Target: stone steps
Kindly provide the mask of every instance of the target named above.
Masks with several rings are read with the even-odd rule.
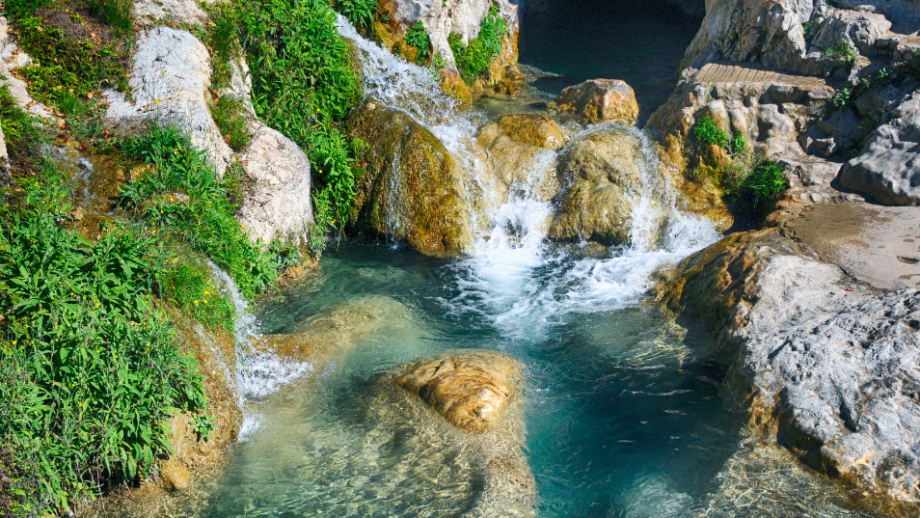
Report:
[[[692,83],[768,83],[783,84],[808,89],[830,86],[826,80],[818,77],[790,74],[755,66],[748,63],[743,64],[714,62],[705,65],[690,79]]]

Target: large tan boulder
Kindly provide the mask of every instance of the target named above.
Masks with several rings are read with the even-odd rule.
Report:
[[[590,123],[597,123],[610,121],[625,125],[635,125],[638,119],[639,107],[634,90],[625,81],[610,79],[593,79],[578,85],[565,88],[550,106],[567,113],[573,113],[582,116]]]
[[[501,117],[497,121],[502,130],[514,141],[551,150],[558,150],[564,145],[565,141],[560,128],[552,118],[540,115],[524,114],[514,114]]]
[[[549,229],[549,237],[554,240],[571,241],[589,240],[605,243],[623,243],[628,241],[631,222],[631,213],[640,196],[642,169],[647,158],[642,154],[641,143],[635,136],[623,131],[594,133],[571,144],[560,169],[563,188],[557,199],[559,209]]]
[[[461,172],[448,150],[432,133],[403,112],[387,108],[369,99],[353,111],[346,121],[346,131],[351,138],[358,137],[371,144],[359,158],[365,162],[366,172],[357,182],[357,196],[350,223],[358,234],[370,238],[384,237],[388,239],[405,240],[416,250],[429,254],[456,253],[468,248],[471,241],[466,203],[467,197]]]
[[[506,355],[482,353],[436,360],[418,365],[406,374],[396,379],[396,383],[403,388],[418,395],[448,421],[461,429],[471,432],[480,432],[490,427],[502,417],[502,411],[516,394],[515,381],[520,377],[521,369],[519,362]]]

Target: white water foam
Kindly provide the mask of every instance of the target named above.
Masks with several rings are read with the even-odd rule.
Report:
[[[471,312],[491,316],[497,327],[508,335],[533,335],[545,327],[562,322],[566,314],[607,311],[634,304],[648,288],[650,274],[664,263],[675,262],[719,238],[709,220],[678,211],[673,187],[661,173],[653,144],[641,130],[606,123],[588,127],[557,152],[537,153],[534,163],[524,165],[528,170],[527,184],[515,184],[507,201],[496,208],[490,200],[471,201],[469,207],[471,222],[488,221],[490,227],[481,233],[468,259],[453,264],[459,296],[443,302],[456,312]],[[630,245],[610,248],[606,257],[575,258],[566,248],[547,246],[546,237],[554,206],[538,199],[532,191],[547,168],[553,168],[578,140],[605,130],[623,132],[639,141],[643,158],[639,199],[631,211]],[[476,128],[469,116],[459,111],[457,102],[443,92],[430,70],[409,63],[361,36],[345,18],[338,15],[338,34],[355,42],[360,51],[366,93],[389,108],[402,111],[427,128],[445,145],[465,171],[467,190],[489,198],[495,191],[483,170],[484,166],[471,148],[475,145]]]
[[[281,387],[313,371],[313,367],[310,363],[286,361],[267,351],[257,351],[252,345],[259,335],[257,329],[258,323],[256,317],[249,309],[249,305],[230,275],[212,262],[207,261],[217,282],[228,291],[236,312],[235,331],[234,335],[236,346],[236,384],[240,407],[244,417],[240,434],[241,440],[258,429],[262,420],[262,416],[249,410],[249,402],[267,397],[275,392]]]

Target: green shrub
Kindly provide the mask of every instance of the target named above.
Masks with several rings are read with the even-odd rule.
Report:
[[[788,189],[789,185],[784,173],[784,169],[782,165],[776,162],[765,160],[757,163],[751,172],[742,178],[740,185],[734,190],[731,196],[734,202],[741,206],[742,210],[751,215],[762,215],[768,210],[778,194]]]
[[[803,36],[806,41],[810,41],[814,34],[816,26],[815,22],[808,21],[810,22],[806,22],[802,25],[803,31]]]
[[[169,450],[167,420],[175,411],[206,411],[207,400],[195,359],[179,353],[175,331],[164,314],[156,309],[153,294],[159,269],[157,241],[144,237],[138,229],[114,225],[93,244],[55,223],[67,211],[65,182],[48,163],[40,180],[23,180],[20,187],[28,192],[24,211],[3,222],[0,238],[0,308],[5,320],[0,339],[0,442],[14,445],[30,467],[27,476],[42,496],[31,502],[34,511],[69,511],[72,502],[91,496],[105,483],[147,475],[156,456]]]
[[[852,105],[853,97],[853,89],[849,87],[845,87],[837,92],[832,100],[833,105],[839,110],[843,110]]]
[[[239,152],[250,144],[250,137],[248,127],[249,119],[246,106],[241,100],[230,96],[224,96],[209,104],[211,114],[217,126],[229,146]]]
[[[112,46],[97,46],[89,40],[73,40],[62,30],[45,24],[38,17],[28,16],[18,20],[19,40],[24,50],[37,61],[19,69],[22,74],[30,83],[30,92],[36,100],[54,105],[72,96],[85,98],[88,93],[111,87],[128,90],[125,76],[127,69],[124,57],[119,55]]]
[[[3,2],[4,13],[9,17],[18,18],[32,14],[36,9],[50,5],[55,1],[53,0],[7,0]]]
[[[478,36],[465,47],[462,43],[462,37],[456,33],[451,33],[448,38],[448,42],[455,59],[458,70],[466,83],[471,84],[488,72],[491,63],[495,56],[500,55],[502,42],[507,33],[507,25],[498,12],[497,7],[493,4],[481,23]]]
[[[379,6],[378,0],[336,0],[335,9],[348,19],[356,28],[363,29],[369,29],[373,22],[374,16]]]
[[[141,219],[193,250],[203,253],[231,275],[245,297],[251,298],[265,290],[274,283],[287,261],[270,250],[264,252],[262,243],[252,243],[242,229],[242,225],[233,217],[235,209],[227,195],[227,184],[206,161],[202,152],[191,145],[187,136],[173,127],[156,127],[145,135],[131,138],[123,146],[126,155],[154,166],[150,172],[137,181],[123,186],[121,204],[134,208]],[[296,255],[296,248],[286,248],[284,253]]]
[[[825,54],[835,59],[842,64],[851,68],[855,61],[857,54],[857,50],[854,48],[846,41],[841,41],[841,42],[825,51]]]
[[[260,0],[253,2],[237,2],[222,15],[232,19],[239,32],[239,39],[248,57],[253,80],[253,104],[259,117],[303,148],[314,167],[314,196],[316,224],[322,234],[332,227],[345,225],[355,196],[356,169],[354,165],[353,148],[336,125],[362,97],[362,87],[352,66],[347,46],[338,35],[333,11],[323,0]]]
[[[236,315],[235,308],[227,294],[214,283],[211,268],[187,256],[173,258],[174,263],[166,266],[160,278],[163,299],[174,304],[196,320],[212,328],[219,327],[233,334]]]
[[[133,10],[133,0],[87,0],[87,6],[89,10],[100,17],[105,23],[110,25],[122,34],[129,33],[133,30],[134,21]]]
[[[747,147],[747,141],[743,133],[740,132],[736,132],[733,139],[731,143],[731,152],[734,154],[742,153],[746,151]]]
[[[415,60],[417,64],[426,65],[431,54],[431,41],[428,33],[422,22],[418,20],[407,32],[405,36],[406,43],[416,49],[416,55]]]
[[[723,148],[727,148],[729,144],[729,136],[722,129],[718,127],[710,116],[704,116],[699,120],[694,128],[694,135],[698,141],[711,145],[715,145]]]

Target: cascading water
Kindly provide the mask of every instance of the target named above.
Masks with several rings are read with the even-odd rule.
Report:
[[[541,518],[620,516],[625,517],[754,516],[758,514],[711,511],[712,492],[732,491],[731,483],[715,480],[741,443],[740,422],[723,409],[719,395],[722,371],[698,353],[711,343],[705,333],[678,325],[639,304],[653,270],[678,260],[718,238],[710,223],[676,209],[674,191],[661,171],[652,144],[641,131],[608,124],[586,128],[558,152],[545,150],[532,154],[503,200],[498,197],[476,147],[476,115],[460,113],[426,69],[402,61],[362,37],[341,17],[338,30],[360,48],[367,94],[390,108],[405,112],[437,136],[464,167],[467,181],[480,189],[486,200],[470,204],[470,220],[485,221],[467,258],[436,259],[398,249],[349,243],[324,255],[321,275],[284,293],[283,301],[261,306],[259,328],[277,333],[295,333],[337,352],[315,365],[280,362],[274,355],[255,351],[256,320],[224,271],[214,271],[231,292],[240,317],[238,385],[247,417],[246,441],[233,449],[226,465],[187,499],[175,516],[224,518],[232,516],[439,517],[537,516]],[[527,458],[536,481],[537,507],[482,512],[489,479],[472,437],[458,433],[431,412],[409,404],[390,376],[394,367],[457,349],[502,350],[526,364],[523,399]],[[538,188],[580,140],[607,131],[637,142],[642,163],[631,206],[630,244],[608,247],[586,243],[554,245],[545,239],[556,208]],[[824,516],[847,516],[841,512],[821,510]]]

